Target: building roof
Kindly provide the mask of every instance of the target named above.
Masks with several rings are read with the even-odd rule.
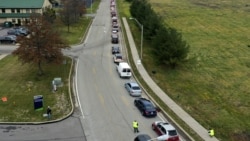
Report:
[[[0,0],[0,8],[42,8],[44,1],[45,0]]]

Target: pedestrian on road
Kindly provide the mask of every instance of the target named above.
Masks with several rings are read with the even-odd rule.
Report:
[[[138,127],[138,123],[135,119],[132,124],[134,129],[134,133],[138,133],[139,131]]]
[[[50,107],[51,106],[48,106],[47,111],[47,116],[49,120],[51,117],[52,111]]]
[[[214,129],[210,128],[208,134],[209,132],[210,137],[213,137],[215,133],[214,134]]]

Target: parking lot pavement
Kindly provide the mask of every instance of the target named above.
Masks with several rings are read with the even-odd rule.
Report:
[[[6,28],[0,27],[0,36],[2,36],[7,35],[7,31],[11,29],[12,28]]]

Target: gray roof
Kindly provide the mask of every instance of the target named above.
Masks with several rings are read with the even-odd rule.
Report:
[[[42,8],[44,1],[45,0],[0,0],[0,8]]]

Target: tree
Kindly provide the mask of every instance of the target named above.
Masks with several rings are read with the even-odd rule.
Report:
[[[46,20],[51,23],[53,23],[56,18],[56,13],[54,9],[49,7],[45,7],[43,10],[43,15]]]
[[[68,33],[69,31],[69,27],[74,23],[78,22],[79,19],[82,14],[86,13],[85,2],[82,0],[62,0],[63,6],[63,7],[59,12],[61,20],[67,27],[68,25]]]
[[[177,64],[185,60],[188,54],[189,50],[189,46],[186,42],[182,40],[182,35],[173,28],[166,28],[165,26],[161,26],[161,27],[158,31],[152,42],[152,45],[155,47],[154,52],[156,57],[158,61],[158,63],[162,64],[169,65],[173,68],[175,68]]]
[[[30,32],[30,33],[29,37],[21,36],[17,38],[17,42],[20,44],[18,48],[12,54],[18,56],[18,59],[24,63],[30,63],[37,64],[38,66],[38,74],[40,75],[44,74],[42,67],[42,63],[53,63],[58,64],[62,62],[63,58],[62,49],[68,48],[69,47],[63,40],[56,31],[54,31],[50,24],[42,15],[38,14],[35,14],[30,17],[30,22],[28,26],[27,27]]]

